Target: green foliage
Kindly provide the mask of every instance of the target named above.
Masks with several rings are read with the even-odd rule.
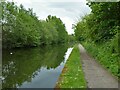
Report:
[[[54,16],[49,15],[46,20],[47,21],[39,20],[38,19],[35,13],[33,13],[33,9],[30,9],[30,7],[27,11],[23,6],[24,5],[20,5],[20,7],[19,7],[12,2],[1,2],[0,5],[1,8],[2,6],[2,18],[1,16],[0,21],[2,21],[2,26],[3,26],[2,30],[3,42],[3,48],[10,48],[19,47],[34,46],[38,46],[43,44],[45,45],[59,43],[66,42],[67,40],[68,35],[66,31],[65,26],[61,20],[61,19]]]
[[[72,35],[69,35],[68,38],[68,42],[74,42],[75,41],[75,37],[73,33]]]
[[[68,37],[67,32],[65,28],[65,26],[62,22],[60,18],[57,18],[56,16],[51,16],[50,14],[46,20],[46,21],[51,23],[56,26],[54,28],[57,30],[58,34],[58,42],[63,42],[67,41]]]
[[[56,88],[86,88],[87,86],[86,87],[86,82],[84,76],[84,72],[83,74],[82,67],[80,61],[80,55],[79,50],[77,46],[78,45],[75,45],[73,50],[71,54],[70,55],[70,56],[65,65],[61,74],[59,78],[59,80],[56,86]]]
[[[74,28],[75,28],[75,35],[77,40],[82,41],[82,42],[88,51],[96,58],[100,61],[100,63],[110,70],[113,74],[119,77],[120,77],[120,74],[118,72],[118,61],[120,57],[120,48],[119,50],[120,42],[119,36],[120,32],[120,23],[119,18],[120,14],[119,9],[120,11],[120,2],[117,3],[113,2],[110,3],[106,2],[88,2],[89,7],[92,9],[91,13],[82,18],[82,21],[80,21],[76,24]]]
[[[117,33],[118,28],[120,23],[118,17],[120,16],[119,9],[120,8],[119,3],[89,3],[89,7],[90,6],[92,10],[91,14],[88,14],[90,15],[84,17],[80,23],[79,21],[75,27],[75,32],[77,39],[82,38],[84,38],[81,40],[86,39],[91,39],[91,41],[93,41],[97,43],[101,42],[105,42],[108,41],[108,40],[113,38]],[[110,14],[112,13],[113,15]]]

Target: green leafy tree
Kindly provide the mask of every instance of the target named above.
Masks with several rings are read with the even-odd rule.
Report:
[[[0,6],[2,6],[2,16],[0,20],[2,23],[2,25],[0,25],[4,28],[2,28],[3,42],[3,48],[10,48],[21,47],[34,46],[38,46],[44,44],[48,45],[49,44],[55,44],[65,42],[67,41],[67,37],[68,35],[66,31],[65,26],[61,20],[55,16],[53,16],[49,15],[46,20],[47,21],[42,20],[38,20],[38,18],[34,12],[32,11],[34,10],[29,8],[27,11],[22,4],[18,7],[14,2],[5,2],[5,1],[0,3]]]

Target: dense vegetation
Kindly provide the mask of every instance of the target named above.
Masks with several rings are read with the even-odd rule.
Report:
[[[73,49],[71,54],[70,55],[70,56],[67,61],[63,69],[58,81],[56,85],[56,88],[87,88],[87,85],[84,75],[82,68],[82,65],[80,61],[80,53],[78,47],[78,45],[75,45]]]
[[[31,46],[35,46],[51,44],[62,43],[67,41],[68,35],[66,31],[65,25],[63,23],[60,18],[58,18],[55,16],[53,16],[49,15],[46,20],[39,20],[35,13],[33,13],[33,9],[30,9],[30,7],[27,11],[23,6],[23,5],[18,6],[13,2],[1,2],[0,5],[2,13],[1,17],[0,18],[0,28],[2,25],[2,34],[3,48],[9,48],[20,47]]]
[[[115,75],[119,77],[120,79],[120,72],[118,72],[119,66],[118,68],[118,63],[120,59],[120,52],[119,48],[120,44],[119,34],[120,28],[120,22],[119,18],[120,14],[119,9],[120,11],[120,2],[117,3],[113,2],[110,3],[106,2],[107,3],[101,2],[88,2],[89,7],[92,9],[91,13],[82,18],[82,20],[81,20],[74,26],[76,39],[82,43],[88,51],[89,52],[103,65],[110,71]]]

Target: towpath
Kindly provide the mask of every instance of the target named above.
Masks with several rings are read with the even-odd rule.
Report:
[[[118,88],[118,81],[106,70],[95,60],[89,55],[81,44],[78,45],[78,46],[80,50],[81,59],[82,61],[82,65],[85,76],[85,78],[87,82],[88,88]]]

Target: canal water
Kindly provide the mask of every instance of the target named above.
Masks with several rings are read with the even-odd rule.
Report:
[[[48,46],[44,47],[30,48],[19,49],[9,50],[3,50],[2,65],[2,85],[3,88],[54,88],[58,79],[60,74],[61,74],[63,68],[73,48],[69,47],[65,45],[61,45],[57,46]]]

